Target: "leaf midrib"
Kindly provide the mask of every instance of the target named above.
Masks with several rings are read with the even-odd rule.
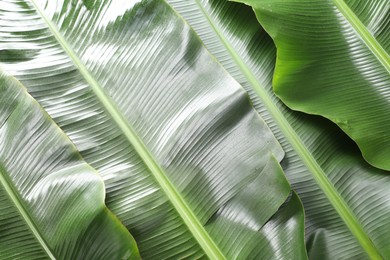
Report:
[[[36,3],[35,0],[31,0],[35,8],[45,22],[51,32],[61,46],[68,55],[72,61],[94,92],[96,96],[104,107],[106,111],[112,118],[131,144],[155,178],[166,195],[183,220],[194,237],[210,259],[226,259],[226,258],[187,204],[167,177],[164,171],[155,159],[136,132],[113,102],[104,91],[72,49],[53,23],[46,16]]]
[[[382,64],[387,70],[390,74],[390,57],[376,39],[365,26],[349,7],[343,0],[332,0],[333,2],[340,12],[355,30],[364,42],[374,55]]]
[[[31,217],[25,208],[24,204],[22,200],[19,195],[15,192],[15,190],[13,186],[6,176],[6,172],[4,168],[0,165],[0,183],[4,188],[9,197],[14,204],[29,228],[37,239],[39,243],[47,254],[50,259],[56,259],[56,258],[48,245],[43,237],[40,233],[34,222],[31,218]]]
[[[276,123],[280,128],[284,135],[312,174],[317,183],[345,223],[367,253],[372,259],[382,259],[381,255],[351,210],[327,177],[325,173],[292,127],[275,104],[272,99],[256,78],[254,74],[235,50],[227,38],[223,34],[216,24],[198,0],[195,1],[217,35],[238,66],[240,70],[244,75],[255,91],[261,99]]]

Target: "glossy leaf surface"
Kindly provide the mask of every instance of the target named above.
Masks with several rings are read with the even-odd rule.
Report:
[[[303,238],[303,209],[297,196],[293,194],[283,208],[277,211],[290,194],[290,187],[279,165],[284,153],[269,129],[253,109],[245,92],[210,56],[192,30],[165,2],[159,1],[7,1],[0,14],[4,26],[0,27],[0,48],[11,55],[2,56],[1,65],[21,81],[76,145],[85,160],[100,172],[107,187],[107,205],[129,229],[136,239],[143,259],[173,259],[209,257],[213,259],[256,258],[264,253],[273,258],[288,259],[292,256],[302,259],[306,257]]]
[[[388,0],[318,0],[309,2],[302,0],[287,0],[277,1],[273,0],[251,1],[239,1],[252,5],[261,24],[274,40],[277,48],[277,58],[273,84],[275,93],[292,109],[320,115],[330,119],[334,122],[357,143],[365,159],[374,166],[383,169],[390,170],[390,119],[389,115],[390,107],[390,32],[390,5]]]
[[[104,204],[105,191],[103,181],[98,175],[96,171],[84,162],[71,142],[42,109],[27,93],[17,80],[0,72],[0,259],[139,259],[139,253],[135,242],[126,229],[112,213],[108,211]]]
[[[390,238],[388,231],[390,227],[390,193],[388,188],[390,184],[389,172],[376,169],[365,162],[355,144],[328,120],[289,110],[274,94],[271,83],[275,61],[276,50],[271,39],[259,25],[251,8],[241,4],[215,0],[205,1],[186,1],[172,0],[168,1],[192,26],[203,41],[208,49],[226,69],[236,79],[244,86],[257,110],[267,123],[281,144],[286,154],[281,164],[292,186],[302,200],[305,209],[306,225],[306,239],[309,258],[316,259],[349,259],[390,258],[388,242]]]

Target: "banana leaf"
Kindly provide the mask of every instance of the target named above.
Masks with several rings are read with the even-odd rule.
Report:
[[[193,27],[208,49],[235,79],[247,90],[256,109],[268,125],[281,144],[286,154],[281,164],[292,186],[302,200],[305,209],[306,237],[307,251],[310,259],[390,259],[390,232],[390,190],[390,181],[389,172],[377,169],[364,162],[357,146],[334,125],[325,119],[293,111],[287,108],[275,95],[272,89],[272,77],[275,64],[276,50],[271,39],[260,26],[251,8],[241,4],[218,0],[202,1],[170,0],[169,2],[175,9]],[[367,13],[375,15],[374,9],[375,5],[370,4]],[[277,1],[254,1],[259,4],[276,2]],[[320,13],[320,9],[309,3],[307,4]],[[269,15],[273,14],[265,4]],[[274,15],[275,25],[279,18]],[[336,58],[338,52],[331,54]],[[311,76],[311,70],[306,73]],[[288,87],[298,87],[294,84]],[[287,5],[280,4],[280,8]]]
[[[139,259],[139,253],[135,242],[126,229],[112,213],[104,206],[104,183],[95,170],[83,161],[71,142],[37,103],[26,91],[17,80],[10,76],[0,72],[0,259]]]
[[[254,7],[259,22],[272,37],[277,47],[277,58],[273,86],[276,93],[290,108],[312,114],[321,115],[333,121],[357,143],[365,159],[374,166],[386,170],[390,170],[390,57],[390,5],[388,0],[319,0],[313,1],[285,0],[281,1],[269,0],[254,1],[248,0],[238,0]]]
[[[246,93],[232,77],[211,57],[190,27],[163,1],[2,1],[0,11],[0,66],[16,77],[69,137],[87,162],[98,171],[104,180],[107,189],[106,204],[129,230],[136,240],[142,257],[146,259],[254,259],[258,258],[287,259],[307,259],[304,240],[304,215],[300,199],[293,193],[279,164],[285,154],[270,130],[254,110]]]

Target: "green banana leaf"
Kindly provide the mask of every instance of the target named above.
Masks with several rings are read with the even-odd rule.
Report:
[[[390,216],[390,179],[388,171],[382,171],[367,164],[362,158],[357,146],[335,126],[325,119],[291,111],[273,94],[271,81],[275,62],[276,50],[271,39],[259,25],[250,7],[241,4],[215,0],[203,1],[170,0],[169,2],[192,26],[203,41],[208,49],[226,69],[248,92],[254,105],[275,135],[286,153],[281,164],[292,186],[302,200],[305,209],[306,237],[308,256],[312,259],[371,259],[390,258]],[[259,0],[257,3],[272,2]]]
[[[285,259],[307,259],[304,240],[304,215],[300,200],[290,187],[279,164],[285,154],[270,130],[254,110],[244,90],[209,54],[189,26],[164,1],[37,1],[1,1],[0,11],[0,66],[16,77],[69,137],[87,162],[98,171],[104,180],[107,189],[106,204],[129,230],[136,240],[142,257],[146,259],[197,259],[201,258],[222,259],[253,259],[260,258]]]
[[[324,116],[334,122],[357,143],[365,159],[373,166],[390,171],[390,55],[390,4],[388,0],[316,0],[308,2],[303,0],[237,0],[253,6],[257,17],[264,28],[272,37],[277,47],[277,59],[273,83],[276,94],[292,109]]]
[[[135,242],[126,229],[112,213],[104,206],[104,183],[95,170],[83,161],[74,146],[64,134],[34,100],[27,93],[17,80],[0,72],[0,259],[139,259],[139,253]]]

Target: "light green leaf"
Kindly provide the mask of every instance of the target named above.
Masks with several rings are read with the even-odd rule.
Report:
[[[75,144],[85,160],[100,172],[107,187],[107,205],[129,229],[136,239],[143,259],[197,259],[207,257],[214,259],[255,258],[264,254],[273,258],[288,259],[292,256],[306,258],[303,236],[303,209],[296,195],[290,195],[290,187],[279,165],[284,153],[269,129],[253,109],[245,92],[210,56],[189,26],[163,1],[30,1],[10,1],[0,9],[0,15],[5,26],[0,28],[0,49],[5,53],[0,60],[2,66],[20,80]],[[278,211],[287,198],[285,205]]]
[[[257,17],[266,30],[273,38],[277,47],[277,57],[275,73],[273,83],[276,94],[292,109],[323,116],[332,120],[357,143],[365,159],[373,166],[390,171],[390,93],[389,89],[390,83],[390,5],[388,0],[317,0],[309,2],[301,0],[267,0],[257,1],[245,0],[240,2],[244,2],[254,7]]]
[[[286,154],[281,164],[292,186],[302,200],[306,215],[306,236],[309,259],[360,259],[390,257],[390,249],[388,245],[390,225],[390,181],[389,172],[376,169],[367,164],[362,158],[358,149],[338,128],[324,119],[292,111],[283,105],[273,93],[271,83],[275,60],[276,50],[270,38],[259,25],[250,7],[241,4],[215,0],[205,1],[186,1],[172,0],[168,2],[191,24],[208,49],[227,70],[233,76],[244,86],[257,110],[265,120],[281,144]]]
[[[0,259],[139,259],[139,253],[135,242],[126,229],[107,209],[104,204],[104,186],[103,181],[98,175],[95,170],[85,163],[69,140],[50,118],[15,79],[0,72]]]

